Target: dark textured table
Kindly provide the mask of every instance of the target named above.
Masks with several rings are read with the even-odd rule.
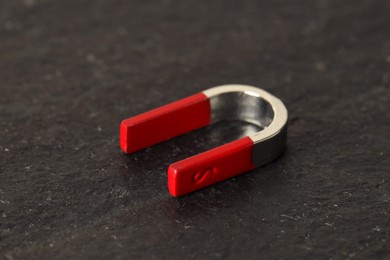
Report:
[[[121,258],[164,259],[203,258],[258,259],[389,259],[390,237],[390,88],[390,4],[389,0],[243,1],[161,1],[1,0],[0,8],[0,258],[11,259]],[[238,83],[259,86],[281,98],[289,109],[289,134],[288,147],[283,157],[271,164],[179,199],[172,198],[167,191],[166,170],[170,163],[229,141],[253,129],[244,123],[227,122],[203,129],[130,155],[122,154],[119,147],[119,123],[123,119],[214,86],[229,83]]]

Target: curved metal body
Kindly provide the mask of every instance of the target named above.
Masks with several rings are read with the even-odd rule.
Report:
[[[258,167],[268,163],[277,158],[283,151],[286,143],[287,135],[287,125],[288,113],[286,108],[282,102],[277,98],[264,90],[255,87],[244,85],[221,85],[223,86],[214,87],[202,92],[210,99],[211,113],[211,124],[223,120],[241,120],[259,126],[262,130],[249,136],[254,144],[253,159],[253,163]]]
[[[281,101],[264,90],[255,87],[243,85],[224,85],[208,89],[202,92],[142,114],[122,121],[120,131],[120,142],[122,150],[127,154],[147,147],[154,144],[222,120],[242,120],[259,126],[262,130],[256,133],[170,165],[168,171],[168,185],[170,193],[174,196],[180,196],[205,187],[240,174],[273,161],[280,156],[285,147],[287,135],[287,121],[288,115],[287,110]]]

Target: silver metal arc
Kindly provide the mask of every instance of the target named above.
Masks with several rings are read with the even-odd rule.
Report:
[[[264,90],[252,86],[242,85],[223,85],[208,89],[202,92],[210,99],[211,113],[211,119],[212,123],[224,120],[239,120],[251,123],[259,126],[262,130],[253,134],[249,135],[254,144],[252,160],[254,165],[258,167],[268,163],[274,160],[281,155],[286,145],[287,133],[287,126],[288,112],[282,101]]]

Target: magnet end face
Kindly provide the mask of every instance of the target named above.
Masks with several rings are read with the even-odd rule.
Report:
[[[143,148],[144,144],[144,143],[139,141],[139,140],[143,140],[138,137],[140,136],[140,132],[136,124],[131,120],[127,119],[122,121],[120,127],[120,146],[123,152],[126,153],[130,153],[134,152]]]
[[[179,195],[177,184],[177,174],[178,172],[171,164],[168,169],[168,188],[170,193],[173,197],[177,197],[181,195],[180,193]]]
[[[125,153],[129,153],[128,148],[127,142],[128,138],[128,128],[123,120],[120,125],[120,146],[123,152]]]

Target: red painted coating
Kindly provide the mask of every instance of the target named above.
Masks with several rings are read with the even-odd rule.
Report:
[[[168,187],[171,194],[173,197],[181,196],[194,191],[208,186],[221,181],[238,175],[255,168],[252,162],[253,142],[248,136],[243,138],[213,149],[194,156],[172,164],[169,166],[168,173]]]
[[[185,133],[205,126],[210,123],[210,104],[208,98],[202,92],[166,105],[147,112],[122,121],[120,128],[120,145],[124,153],[130,153],[150,146]]]

